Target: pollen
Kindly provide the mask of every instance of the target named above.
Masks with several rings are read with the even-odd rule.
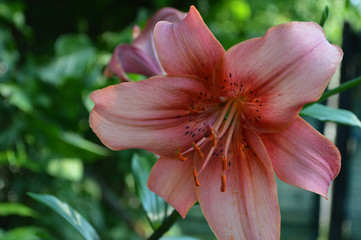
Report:
[[[192,142],[192,146],[195,151],[196,152],[197,152],[201,160],[202,159],[204,158],[204,155],[196,143]]]
[[[193,172],[194,182],[197,187],[201,186],[201,185],[198,179],[198,174],[195,168],[193,168]]]
[[[188,160],[187,159],[187,158],[183,156],[180,150],[180,147],[178,147],[176,151],[177,158],[182,161]]]
[[[221,192],[225,192],[226,190],[226,177],[223,173],[221,176]]]

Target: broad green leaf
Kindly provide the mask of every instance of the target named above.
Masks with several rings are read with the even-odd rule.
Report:
[[[1,202],[0,203],[0,216],[7,217],[5,216],[12,215],[17,215],[27,217],[32,217],[36,216],[36,212],[34,211],[30,208],[24,205],[19,203]]]
[[[42,203],[49,207],[56,212],[72,225],[86,240],[96,240],[100,239],[94,228],[76,211],[71,207],[67,204],[61,201],[57,198],[51,195],[42,194],[28,193],[29,196],[33,198],[33,199]]]
[[[347,125],[361,127],[361,123],[360,121],[355,114],[347,110],[331,108],[327,106],[320,104],[316,103],[312,105],[311,105],[306,108],[303,109],[300,113],[301,116],[309,116],[321,121],[330,121],[345,125]]]
[[[152,227],[155,229],[159,227],[162,222],[173,210],[163,199],[148,189],[147,182],[152,165],[151,163],[154,162],[154,156],[150,157],[141,156],[137,154],[134,154],[132,160],[132,171],[135,183],[136,191],[139,198],[150,222]]]
[[[47,167],[47,171],[50,175],[68,180],[73,181],[79,181],[82,179],[84,170],[83,167],[83,163],[80,159],[76,158],[62,158],[60,159],[51,159],[48,163]]]

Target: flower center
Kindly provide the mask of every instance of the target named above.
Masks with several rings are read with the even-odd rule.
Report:
[[[188,159],[184,156],[194,151],[194,158],[197,155],[200,160],[204,160],[198,172],[194,167],[193,171],[194,181],[196,186],[202,185],[198,179],[198,175],[202,173],[212,157],[218,157],[221,162],[222,169],[221,180],[221,186],[220,190],[225,193],[226,189],[226,175],[227,165],[231,163],[227,161],[227,157],[231,150],[229,149],[232,138],[234,132],[239,119],[241,106],[239,99],[229,99],[226,103],[217,118],[213,125],[208,125],[210,132],[208,136],[205,136],[196,142],[192,142],[192,147],[183,152],[182,153],[179,147],[176,151],[176,154],[179,160],[184,161]],[[207,149],[208,153],[205,155],[202,151],[202,149]],[[222,141],[222,146],[218,146],[216,145]],[[216,153],[215,152],[216,149],[220,149],[220,151]],[[209,150],[209,143],[211,143],[211,147]]]

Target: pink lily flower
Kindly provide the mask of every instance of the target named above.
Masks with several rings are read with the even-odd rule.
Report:
[[[126,73],[128,72],[142,74],[148,77],[160,74],[165,74],[161,66],[156,52],[154,46],[153,34],[155,25],[160,21],[176,22],[182,19],[186,16],[186,13],[177,10],[173,8],[166,7],[161,9],[154,14],[147,22],[143,32],[141,32],[139,27],[135,26],[133,29],[133,42],[131,45],[125,44],[121,44],[117,46],[113,53],[111,60],[105,69],[104,73],[108,78],[116,74],[121,81],[130,81]]]
[[[142,81],[118,84],[93,92],[91,98],[96,104],[90,116],[90,126],[105,145],[114,150],[133,148],[145,149],[161,156],[150,173],[148,187],[162,197],[178,211],[183,218],[197,200],[212,230],[219,239],[280,239],[280,215],[274,171],[281,180],[293,185],[320,194],[326,198],[330,182],[335,178],[340,169],[340,155],[336,146],[298,116],[304,104],[315,101],[320,97],[344,55],[339,47],[329,44],[321,27],[313,22],[294,22],[278,25],[268,30],[265,36],[244,41],[225,51],[204,23],[196,8],[192,6],[186,18],[176,23],[160,22],[156,25],[154,32],[155,49],[166,75],[158,75]]]

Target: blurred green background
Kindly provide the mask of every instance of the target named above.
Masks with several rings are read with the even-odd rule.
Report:
[[[354,29],[361,29],[361,1],[325,0],[265,0],[200,0],[196,1],[166,0],[131,1],[115,0],[36,0],[0,1],[0,239],[82,239],[81,235],[68,223],[53,211],[28,196],[27,192],[53,195],[72,206],[94,226],[102,239],[144,239],[153,232],[148,220],[153,217],[144,213],[147,205],[161,204],[162,209],[152,210],[164,215],[162,202],[155,198],[149,203],[141,183],[147,173],[138,174],[143,169],[149,169],[155,160],[153,156],[141,150],[114,152],[104,147],[89,127],[88,118],[92,105],[88,95],[94,90],[118,83],[116,79],[107,79],[101,74],[117,43],[131,43],[132,27],[136,24],[143,27],[147,19],[161,7],[170,6],[187,12],[190,5],[195,5],[212,31],[226,49],[243,40],[264,35],[269,27],[289,21],[312,21],[319,22],[325,6],[330,6],[329,18],[324,28],[330,42],[341,45],[343,22],[348,21]],[[279,192],[282,216],[282,239],[327,239],[327,225],[324,230],[318,223],[319,217],[318,197],[314,194],[280,183]],[[172,236],[189,236],[181,239],[215,239],[198,206],[194,206],[184,221],[180,219],[168,234]],[[356,239],[360,236],[350,230],[344,239]]]

